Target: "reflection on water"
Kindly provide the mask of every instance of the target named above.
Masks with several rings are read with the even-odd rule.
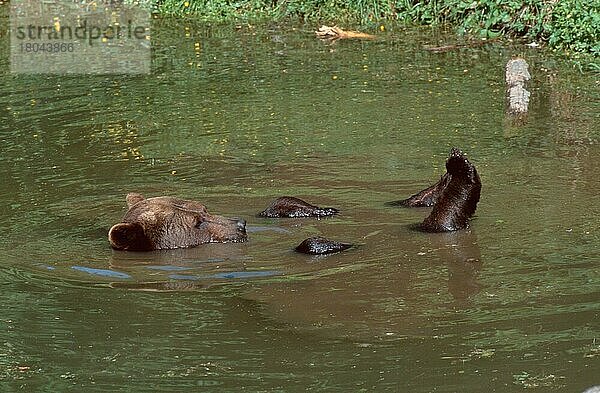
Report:
[[[339,42],[333,47],[313,39],[312,27],[208,28],[183,21],[157,20],[152,74],[147,76],[92,76],[70,77],[8,75],[6,46],[1,46],[0,101],[0,210],[2,231],[0,281],[3,285],[0,382],[4,390],[57,391],[111,390],[125,385],[132,391],[178,391],[202,388],[223,391],[322,390],[333,391],[481,391],[482,385],[509,392],[524,388],[573,392],[597,384],[599,346],[598,233],[598,83],[593,76],[577,74],[542,52],[523,53],[532,68],[532,100],[527,124],[517,127],[504,123],[503,65],[518,48],[498,44],[436,55],[422,50],[422,45],[439,38],[392,28],[375,42]],[[199,200],[212,212],[247,219],[249,242],[152,253],[118,253],[108,247],[107,230],[124,215],[123,197],[129,191]],[[406,197],[439,179],[450,146],[461,147],[477,167],[483,182],[482,198],[471,230],[448,234],[426,234],[409,229],[428,215],[428,210],[385,207],[384,202]],[[265,219],[256,215],[279,195],[294,195],[318,205],[339,207],[341,215],[323,220]],[[317,235],[361,245],[347,252],[316,258],[292,251],[305,238]]]
[[[481,287],[477,280],[477,276],[483,265],[481,258],[481,254],[475,233],[471,230],[466,230],[448,233],[430,234],[431,239],[434,246],[439,254],[440,259],[447,264],[448,272],[448,289],[451,295],[457,300],[465,300],[481,291]]]

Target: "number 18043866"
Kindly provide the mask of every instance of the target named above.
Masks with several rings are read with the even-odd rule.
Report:
[[[74,43],[20,43],[20,49],[22,53],[53,53],[74,52]]]

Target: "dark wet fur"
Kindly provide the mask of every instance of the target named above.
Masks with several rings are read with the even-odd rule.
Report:
[[[352,244],[336,242],[325,238],[320,236],[317,236],[306,239],[295,248],[296,251],[302,253],[316,255],[321,255],[334,253],[338,252],[343,251],[353,246]]]
[[[317,217],[323,217],[332,216],[338,213],[338,210],[334,208],[322,208],[308,203],[298,198],[286,196],[280,197],[273,201],[270,206],[259,214],[259,216],[273,218],[294,218]]]
[[[459,149],[453,148],[446,163],[447,172],[433,185],[406,199],[385,203],[389,206],[420,207],[434,206],[432,212],[418,227],[419,230],[430,232],[448,232],[467,228],[470,219],[475,212],[477,204],[480,198],[481,182],[476,169]]]
[[[430,207],[434,205],[450,181],[451,177],[450,173],[445,173],[437,183],[417,193],[406,199],[391,202],[387,202],[386,205],[391,206],[416,207]]]
[[[465,156],[459,149],[453,148],[446,163],[447,172],[450,176],[450,180],[439,196],[429,216],[424,220],[420,226],[421,230],[429,232],[444,232],[458,230],[467,228],[469,224],[469,220],[476,211],[477,204],[480,198],[481,188],[481,182],[475,166],[469,162]]]

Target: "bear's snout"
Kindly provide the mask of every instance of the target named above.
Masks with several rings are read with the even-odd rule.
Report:
[[[246,224],[246,220],[239,218],[235,217],[233,218],[228,218],[221,224],[225,231],[225,234],[223,234],[224,241],[241,242],[245,242],[247,239]]]
[[[246,227],[246,220],[239,218],[233,218],[231,219],[235,224],[236,226],[239,231],[244,231],[245,233]]]

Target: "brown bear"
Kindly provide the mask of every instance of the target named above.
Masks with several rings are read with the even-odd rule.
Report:
[[[435,184],[407,199],[388,203],[389,205],[414,207],[423,206],[433,206],[432,213],[418,226],[421,230],[429,232],[448,232],[467,228],[469,219],[474,215],[480,197],[481,182],[475,166],[471,164],[462,151],[453,147],[446,163],[447,173]]]
[[[273,218],[290,218],[321,217],[332,216],[338,213],[338,210],[334,208],[322,208],[308,203],[296,197],[284,196],[285,197],[280,197],[273,201],[270,206],[259,214],[259,216]]]
[[[129,193],[126,198],[128,210],[121,222],[115,225],[110,229],[108,237],[111,245],[115,250],[145,251],[194,247],[204,243],[223,242],[242,242],[247,240],[246,227],[246,221],[239,219],[230,219],[220,216],[209,214],[204,205],[198,202],[171,197],[156,197],[147,199],[136,193]]]

